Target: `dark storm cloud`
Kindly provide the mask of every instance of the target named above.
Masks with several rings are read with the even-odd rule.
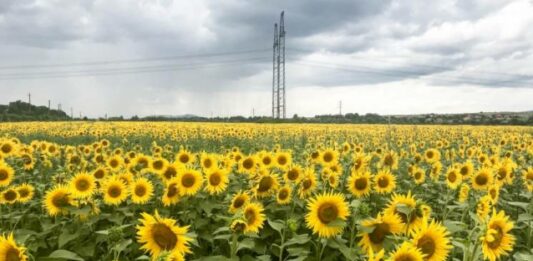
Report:
[[[170,60],[100,66],[103,70],[140,66],[207,64],[206,68],[149,73],[135,73],[113,76],[60,78],[2,81],[3,74],[65,70],[70,71],[95,71],[95,66],[0,70],[0,90],[9,89],[14,96],[18,88],[23,96],[29,90],[43,90],[42,94],[59,100],[66,93],[74,97],[78,92],[91,97],[92,88],[98,92],[94,97],[109,95],[98,102],[102,111],[131,110],[135,108],[131,101],[151,107],[155,103],[171,105],[175,97],[168,95],[163,98],[157,96],[171,91],[201,93],[196,99],[216,104],[220,92],[228,91],[251,92],[255,91],[268,92],[271,87],[273,24],[279,21],[279,12],[284,9],[286,15],[288,84],[294,88],[312,86],[334,88],[340,86],[362,86],[402,82],[406,80],[417,80],[425,84],[458,88],[464,85],[487,87],[528,87],[533,85],[531,66],[533,59],[533,27],[532,3],[527,1],[488,0],[460,1],[437,0],[433,1],[419,0],[408,1],[394,0],[281,1],[237,0],[216,1],[126,0],[107,1],[101,0],[2,0],[0,6],[0,67],[21,64],[41,64],[74,63],[108,60],[119,60],[252,50],[258,51],[238,55]],[[219,64],[242,59],[242,64]],[[44,91],[49,84],[54,86],[48,93]],[[176,93],[176,97],[185,97],[183,93]]]

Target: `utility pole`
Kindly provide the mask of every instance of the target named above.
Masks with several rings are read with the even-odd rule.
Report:
[[[278,24],[274,23],[274,33],[273,56],[273,68],[272,91],[272,117],[277,119],[282,118],[286,118],[286,87],[285,83],[286,79],[285,74],[285,35],[286,33],[284,23],[284,12],[281,12],[280,18],[279,29],[278,28]]]
[[[71,112],[71,119],[74,119],[73,114],[73,108],[72,107],[70,108]]]
[[[29,103],[28,108],[31,113],[31,93],[28,93],[28,105]]]
[[[342,100],[339,100],[339,115],[342,116],[343,115],[342,112]]]
[[[252,108],[252,117],[255,118],[255,108]]]

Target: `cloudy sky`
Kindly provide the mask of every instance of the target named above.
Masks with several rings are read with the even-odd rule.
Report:
[[[256,115],[271,115],[273,23],[277,21],[281,10],[285,10],[287,61],[287,92],[288,114],[311,115],[337,113],[339,101],[343,102],[343,112],[394,114],[533,110],[533,1],[529,0],[462,0],[364,1],[347,0],[327,1],[308,0],[294,1],[227,0],[223,1],[119,0],[0,0],[0,105],[19,99],[26,99],[29,91],[32,95],[32,103],[44,105],[51,99],[54,107],[60,102],[64,110],[94,117],[109,115],[169,115],[192,114],[206,116],[251,115],[253,108]]]

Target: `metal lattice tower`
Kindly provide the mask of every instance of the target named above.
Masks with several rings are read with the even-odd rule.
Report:
[[[274,33],[273,56],[273,71],[272,94],[272,118],[286,118],[286,88],[285,79],[286,81],[285,72],[285,37],[286,33],[284,25],[284,12],[281,12],[280,18],[279,29],[278,28],[278,24],[274,24]]]

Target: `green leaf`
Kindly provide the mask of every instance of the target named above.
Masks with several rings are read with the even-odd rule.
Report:
[[[396,207],[396,211],[400,213],[405,214],[407,216],[409,216],[411,214],[412,210],[410,207],[404,204],[397,204]]]
[[[114,248],[117,252],[121,252],[125,250],[132,242],[132,240],[130,239],[126,239],[128,240],[122,239],[118,244],[114,246]]]
[[[310,241],[310,237],[306,234],[300,234],[302,235],[298,235],[294,236],[289,240],[283,244],[284,247],[297,244],[304,244]]]
[[[68,260],[83,261],[85,260],[76,254],[76,253],[65,250],[60,249],[53,252],[48,256],[50,258],[61,259]]]
[[[255,244],[254,240],[250,238],[245,238],[245,239],[238,243],[237,251],[241,250],[242,249],[253,249]]]
[[[345,220],[343,220],[339,218],[338,218],[333,221],[329,223],[328,222],[328,226],[339,227],[344,227],[346,223]]]
[[[278,221],[273,221],[269,219],[268,220],[268,224],[275,230],[280,233],[281,233],[282,230],[284,226],[285,225],[281,222],[283,221],[277,220]]]
[[[77,238],[78,238],[79,234],[78,230],[72,234],[67,231],[69,230],[63,230],[63,232],[59,235],[58,240],[58,247],[61,248],[68,243],[73,240]]]
[[[507,202],[507,204],[513,206],[521,208],[525,211],[527,212],[529,205],[529,203],[521,202],[516,202],[512,201],[514,202]]]

